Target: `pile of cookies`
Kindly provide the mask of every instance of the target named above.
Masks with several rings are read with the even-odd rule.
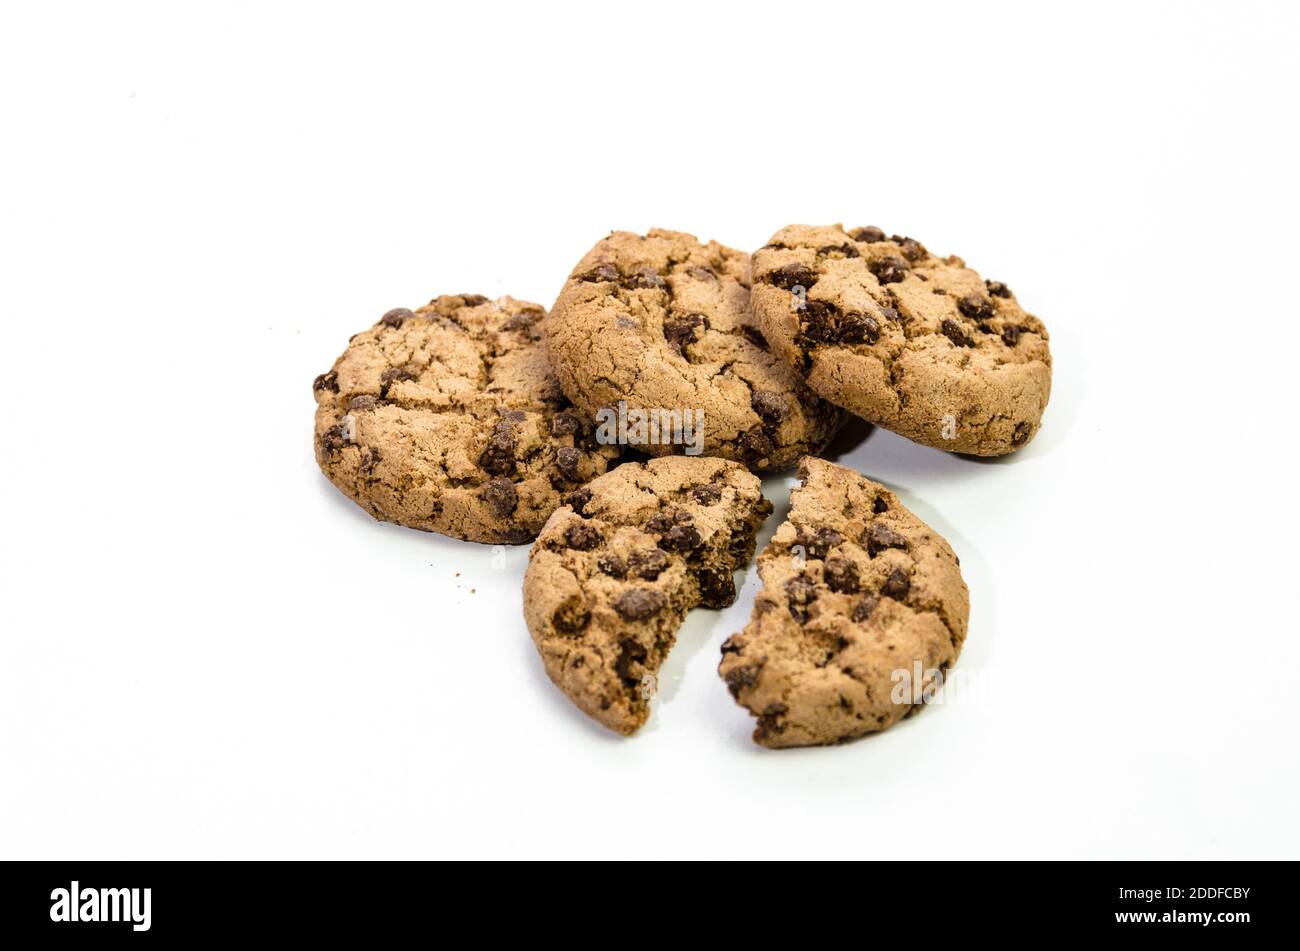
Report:
[[[770,748],[834,743],[881,730],[905,716],[955,662],[967,632],[968,594],[952,547],[881,485],[817,457],[851,413],[917,442],[959,453],[996,457],[1026,445],[1038,430],[1050,390],[1051,360],[1045,326],[1021,308],[1005,283],[983,280],[958,257],[936,257],[917,241],[869,226],[848,231],[837,225],[785,227],[752,256],[681,232],[612,233],[575,266],[552,309],[506,297],[444,295],[417,309],[391,309],[316,380],[316,458],[335,486],[377,518],[474,542],[533,545],[523,583],[525,620],[550,678],[591,718],[628,736],[648,718],[651,685],[689,609],[726,607],[737,597],[733,573],[753,559],[758,528],[773,511],[754,472],[799,468],[789,516],[757,559],[762,585],[746,628],[723,643],[719,673],[735,699],[758,718],[753,739]],[[898,671],[926,671],[905,703],[897,698]]]

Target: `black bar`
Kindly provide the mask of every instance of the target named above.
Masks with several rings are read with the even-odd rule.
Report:
[[[701,917],[735,933],[771,934],[774,927],[808,927],[810,938],[851,926],[873,944],[882,938],[918,944],[965,936],[1013,936],[1237,941],[1293,931],[1292,863],[1197,862],[991,863],[888,862],[787,867],[761,863],[699,875],[674,868],[498,868],[466,863],[454,869],[423,863],[239,862],[70,862],[0,863],[0,935],[45,941],[63,938],[136,943],[161,939],[275,937],[376,940],[422,935],[452,937],[449,927],[478,927],[485,937],[520,925],[535,928],[537,941],[562,940],[565,916],[609,915],[608,926],[634,930],[623,937],[647,942],[668,941],[686,922]],[[118,917],[118,921],[69,920],[74,881],[80,906],[77,917]]]

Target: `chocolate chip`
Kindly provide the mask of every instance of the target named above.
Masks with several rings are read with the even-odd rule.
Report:
[[[904,259],[892,255],[870,261],[868,268],[881,284],[895,283],[902,282],[906,276],[909,266]]]
[[[880,522],[874,522],[865,533],[865,543],[869,556],[873,558],[886,549],[908,550],[909,544],[904,536]]]
[[[819,551],[826,553],[843,543],[843,536],[837,531],[833,529],[823,527],[817,531],[814,547]]]
[[[900,601],[905,599],[910,589],[910,580],[906,572],[899,568],[895,568],[891,573],[882,587],[882,594]]]
[[[958,301],[958,309],[964,316],[974,319],[984,319],[992,316],[994,312],[994,305],[990,299],[976,294],[971,294],[963,297]]]
[[[688,267],[686,273],[697,280],[717,282],[719,279],[717,274],[710,268],[698,266]]]
[[[752,344],[762,350],[766,351],[769,345],[766,339],[760,331],[747,324],[742,324],[740,328],[742,335]]]
[[[645,530],[652,534],[661,535],[665,533],[675,525],[688,525],[693,522],[695,517],[683,508],[676,508],[657,513],[650,517],[650,521],[646,521]]]
[[[329,428],[322,434],[321,439],[322,448],[327,452],[332,453],[340,451],[349,441],[347,437],[347,429],[342,423]]]
[[[762,668],[762,664],[745,664],[731,668],[724,676],[724,681],[734,699],[738,699],[741,690],[753,687],[757,684],[759,674]]]
[[[381,373],[380,380],[382,385],[386,387],[397,381],[413,381],[419,378],[419,370],[411,365],[388,368]]]
[[[706,320],[702,315],[694,314],[685,317],[668,319],[664,321],[663,328],[664,335],[669,344],[680,353],[688,343],[695,342],[697,329],[706,326]]]
[[[733,604],[737,594],[732,572],[720,569],[704,569],[699,572],[698,578],[702,603],[706,607],[717,611]]]
[[[401,327],[403,323],[406,319],[414,316],[413,310],[405,308],[396,308],[388,311],[381,317],[379,323],[386,326],[396,328]]]
[[[565,539],[569,548],[582,551],[588,551],[594,548],[603,541],[603,537],[599,529],[587,522],[579,522],[570,526],[565,533]]]
[[[751,398],[751,406],[757,415],[762,418],[765,424],[773,427],[777,426],[789,416],[790,407],[786,398],[777,393],[763,390],[753,390]]]
[[[332,370],[316,377],[313,383],[313,391],[326,390],[337,393],[339,390],[336,371]]]
[[[897,322],[901,320],[905,320],[894,307],[887,305],[881,305],[880,309],[882,316],[891,321]]]
[[[652,268],[646,267],[631,275],[625,283],[631,289],[661,289],[666,287],[666,281],[659,273]]]
[[[504,331],[510,332],[529,329],[545,315],[542,311],[529,309],[518,313],[514,315],[501,326]]]
[[[560,437],[577,433],[581,428],[581,422],[577,416],[571,413],[561,412],[552,417],[550,424],[550,431],[553,436]]]
[[[613,264],[601,264],[575,278],[580,281],[597,283],[602,282],[616,282],[620,280],[619,270]]]
[[[790,615],[802,624],[806,622],[808,618],[807,606],[817,599],[816,585],[803,575],[799,575],[787,581],[785,585],[785,590],[787,597],[787,605]]]
[[[856,593],[859,589],[859,579],[857,567],[854,563],[846,559],[838,558],[833,558],[826,561],[823,572],[824,581],[830,590],[838,593],[849,594]]]
[[[871,615],[875,608],[879,604],[879,599],[873,595],[868,595],[855,604],[851,617],[852,621],[859,623],[866,621]]]
[[[917,261],[927,257],[928,253],[924,246],[910,237],[895,235],[889,239],[900,245],[904,256],[910,261]]]
[[[1012,325],[1004,328],[1001,335],[1003,342],[1009,347],[1015,347],[1018,343],[1023,329],[1019,326]]]
[[[754,736],[757,740],[761,741],[783,733],[786,728],[780,721],[780,717],[787,713],[787,708],[782,704],[770,704],[757,719]]]
[[[626,577],[627,567],[622,558],[615,554],[611,553],[607,553],[599,558],[597,562],[597,567],[602,573],[620,580]]]
[[[641,549],[634,552],[629,556],[629,566],[633,573],[646,580],[656,580],[660,574],[668,568],[671,562],[668,556],[661,550],[657,548],[651,549]]]
[[[699,547],[703,543],[699,531],[692,525],[674,525],[658,542],[658,546],[668,551],[683,552],[689,551]]]
[[[1013,433],[1012,442],[1013,447],[1018,447],[1024,444],[1032,434],[1033,428],[1029,422],[1022,422],[1017,424]]]
[[[822,301],[810,301],[805,305],[801,336],[803,340],[818,344],[873,344],[878,341],[880,334],[880,324],[873,316],[855,312],[841,312],[833,303]],[[887,312],[890,317],[898,317],[890,308],[882,308],[882,313]]]
[[[722,654],[740,653],[744,645],[744,640],[742,634],[733,634],[724,641],[720,649]]]
[[[523,527],[517,527],[499,532],[498,541],[502,544],[520,545],[528,543],[535,539],[536,532]]]
[[[563,497],[562,502],[572,508],[575,513],[585,516],[585,506],[592,500],[592,493],[590,489],[584,488],[572,492]]]
[[[876,243],[886,240],[886,235],[880,228],[872,226],[868,226],[854,229],[849,235],[855,240],[867,243]]]
[[[484,470],[494,475],[503,476],[511,475],[516,471],[515,448],[515,440],[510,423],[498,423],[491,438],[479,457],[478,464]]]
[[[666,598],[661,592],[651,589],[638,587],[630,589],[619,596],[613,606],[620,616],[629,621],[638,621],[648,619],[662,610],[666,603]]]
[[[881,514],[888,511],[888,504],[883,496],[880,496],[875,499],[873,503],[873,512],[876,514]]]
[[[802,529],[797,529],[795,544],[802,546],[807,556],[816,559],[824,559],[831,549],[843,543],[843,536],[836,530],[826,527],[818,528],[815,533],[810,533]]]
[[[659,512],[648,520],[644,527],[644,532],[652,534],[663,534],[673,527],[673,515],[669,512]]]
[[[833,344],[838,342],[839,338],[837,323],[839,314],[836,306],[827,301],[815,300],[804,303],[802,324],[803,334],[809,339],[818,343]]]
[[[488,297],[478,294],[460,294],[464,306],[479,306],[488,302]]]
[[[497,516],[503,518],[509,516],[517,509],[518,497],[514,483],[509,479],[502,477],[497,477],[488,481],[480,492],[480,496],[493,510]]]
[[[740,434],[737,440],[738,449],[743,458],[750,463],[757,463],[770,457],[775,450],[775,446],[772,440],[765,434],[758,429]]]
[[[941,323],[940,328],[941,332],[956,346],[963,347],[970,347],[975,346],[973,342],[965,333],[960,324],[949,318],[945,318]]]
[[[571,482],[583,481],[580,469],[580,465],[583,457],[580,450],[570,447],[561,447],[556,450],[555,461],[556,468],[564,479]]]
[[[554,628],[561,633],[572,634],[582,630],[590,620],[590,613],[581,598],[577,595],[573,595],[563,601],[552,615],[551,623]]]
[[[991,295],[1002,298],[1010,298],[1012,294],[1007,285],[998,281],[991,281],[985,280],[986,288]]]
[[[860,257],[860,252],[851,244],[846,243],[839,245],[830,245],[822,247],[817,250],[818,257],[827,257],[835,259],[847,259]]]
[[[362,395],[353,398],[349,401],[348,406],[349,411],[357,412],[360,411],[371,411],[380,403],[376,397],[368,395]]]
[[[877,321],[871,316],[853,312],[842,314],[838,327],[838,336],[841,343],[856,344],[862,343],[873,344],[878,341],[880,334],[880,327]]]
[[[378,464],[382,461],[382,455],[379,449],[367,447],[363,451],[360,467],[361,472],[368,475],[373,473]]]
[[[817,274],[810,268],[802,264],[794,263],[776,269],[769,273],[765,279],[768,284],[788,290],[792,290],[795,286],[800,286],[806,289],[812,287],[817,281]]]
[[[692,488],[691,495],[694,500],[706,506],[716,504],[721,498],[722,493],[719,487],[712,485],[700,485]]]

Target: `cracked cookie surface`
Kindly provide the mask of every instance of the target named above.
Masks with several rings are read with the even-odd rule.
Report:
[[[524,581],[524,619],[551,680],[587,715],[614,731],[630,736],[647,720],[656,676],[689,609],[701,604],[716,609],[732,604],[736,595],[733,572],[747,564],[754,554],[756,531],[773,509],[762,495],[760,481],[740,464],[716,458],[667,457],[625,463],[572,494],[547,522],[532,550]]]
[[[593,425],[565,399],[548,361],[543,336],[544,308],[508,297],[492,301],[480,295],[440,296],[423,308],[390,310],[372,328],[354,336],[331,370],[316,379],[315,453],[321,469],[338,488],[376,518],[476,542],[518,544],[534,538],[564,494],[606,471],[618,453],[616,447],[597,445]]]
[[[554,305],[548,327],[551,354],[565,394],[591,417],[624,401],[631,410],[704,411],[703,454],[740,461],[757,470],[789,468],[804,454],[818,452],[843,422],[843,412],[808,389],[785,360],[770,349],[749,313],[749,257],[715,242],[702,244],[689,234],[653,228],[646,236],[619,231],[598,242],[577,265]],[[683,445],[646,444],[635,447],[653,455],[681,454]]]
[[[1027,444],[1036,434],[1050,394],[1051,362],[1047,331],[1039,319],[1025,312],[1004,283],[983,280],[958,257],[937,258],[916,240],[876,229],[794,225],[777,232],[753,257],[752,305],[755,319],[769,342],[819,395],[865,419],[925,445],[983,456],[1003,455]]]
[[[956,555],[944,539],[900,504],[893,492],[851,470],[810,456],[799,464],[802,486],[792,491],[790,513],[757,559],[761,585],[748,626],[723,644],[719,673],[737,702],[757,717],[754,741],[772,748],[835,743],[885,729],[916,709],[910,701],[937,682],[934,671],[946,672],[956,661],[967,633],[969,598]],[[923,676],[895,702],[896,671],[914,673],[918,662]]]

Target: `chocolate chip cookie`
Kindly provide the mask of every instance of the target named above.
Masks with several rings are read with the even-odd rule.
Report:
[[[719,673],[737,701],[758,718],[753,740],[771,748],[834,743],[885,729],[916,708],[956,660],[966,635],[970,603],[957,558],[945,540],[900,504],[892,492],[851,470],[809,457],[800,463],[801,486],[793,491],[791,512],[757,560],[762,585],[748,626],[724,642]]]
[[[843,422],[842,412],[803,385],[788,363],[772,351],[749,315],[749,256],[711,241],[701,245],[692,234],[653,229],[646,236],[617,232],[602,240],[576,265],[553,308],[548,326],[550,350],[564,393],[587,414],[617,425],[621,442],[653,455],[704,454],[739,461],[757,470],[789,468],[802,454],[820,451]],[[651,418],[638,428],[636,414],[669,414]],[[692,425],[689,431],[679,423],[683,416]],[[667,425],[656,425],[652,418],[671,420]],[[621,425],[623,416],[632,415],[631,425]]]
[[[715,458],[667,457],[623,464],[571,494],[547,522],[531,552],[524,582],[525,619],[550,679],[585,713],[610,729],[629,736],[647,720],[656,675],[688,610],[699,604],[718,609],[735,601],[734,571],[753,557],[756,531],[773,508],[762,496],[759,480],[739,464]]]
[[[818,394],[861,417],[925,445],[983,456],[999,456],[1024,446],[1035,436],[1050,393],[1051,365],[1047,331],[1039,319],[1025,312],[1005,283],[983,280],[957,256],[935,257],[918,241],[869,226],[846,232],[840,225],[819,227],[796,225],[782,229],[753,256],[752,307],[766,339]]]
[[[315,448],[320,468],[339,489],[377,518],[480,543],[525,543],[534,537],[559,503],[561,496],[607,470],[619,449],[597,443],[592,422],[567,402],[549,365],[543,335],[544,308],[507,297],[492,301],[480,295],[440,296],[423,308],[390,310],[371,328],[355,336],[331,370],[315,379]]]

